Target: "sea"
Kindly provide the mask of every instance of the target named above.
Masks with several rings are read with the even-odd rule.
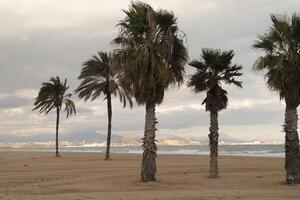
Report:
[[[284,157],[284,145],[280,144],[273,145],[269,145],[262,144],[256,145],[252,144],[248,145],[242,144],[244,145],[219,145],[219,155],[247,156],[274,157]],[[158,145],[158,154],[167,154],[190,155],[209,155],[209,149],[208,145],[190,145],[182,146]],[[105,152],[105,146],[62,146],[58,149],[62,152]],[[54,152],[54,147],[0,147],[0,151],[25,152]],[[124,153],[141,154],[143,150],[141,146],[115,146],[111,147],[111,153]]]

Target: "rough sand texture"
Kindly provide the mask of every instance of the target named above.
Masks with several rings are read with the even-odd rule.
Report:
[[[158,157],[158,171],[157,175],[158,183],[143,183],[139,181],[140,163],[140,155],[128,154],[112,154],[113,161],[103,161],[104,155],[97,153],[63,153],[61,158],[55,158],[53,153],[42,153],[0,152],[0,199],[11,200],[23,199],[22,200],[72,199],[129,200],[209,200],[232,200],[237,199],[254,200],[275,200],[300,199],[300,186],[288,186],[284,184],[283,158],[264,158],[220,156],[221,178],[216,180],[208,179],[208,156],[176,155],[162,155]]]

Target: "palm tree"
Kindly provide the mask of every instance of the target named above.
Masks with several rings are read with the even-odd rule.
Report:
[[[106,149],[105,160],[110,160],[111,131],[112,109],[111,95],[119,96],[121,103],[122,101],[125,108],[127,100],[132,108],[132,102],[130,97],[123,88],[123,83],[124,79],[123,73],[117,66],[117,62],[113,55],[103,52],[98,52],[98,56],[94,56],[83,64],[84,67],[82,68],[81,73],[78,79],[83,81],[81,83],[75,91],[82,100],[82,98],[86,101],[89,99],[94,100],[102,94],[104,95],[107,102],[108,123],[107,140]]]
[[[64,82],[61,82],[59,77],[58,76],[54,77],[51,77],[49,81],[50,82],[44,82],[41,87],[37,97],[34,103],[34,107],[33,111],[36,110],[41,114],[44,113],[46,116],[52,109],[56,109],[56,156],[59,157],[58,144],[58,133],[59,127],[60,111],[63,105],[64,105],[64,111],[68,114],[66,115],[67,119],[70,115],[75,114],[76,114],[75,103],[69,98],[73,95],[71,94],[66,94],[66,92],[69,88],[69,86],[67,86],[67,80],[66,78]]]
[[[227,91],[222,88],[222,84],[233,84],[241,88],[242,86],[242,82],[235,79],[243,74],[240,71],[243,67],[232,63],[232,58],[234,57],[234,53],[232,50],[228,51],[224,51],[212,49],[202,49],[202,54],[200,59],[191,61],[189,65],[193,67],[197,70],[189,79],[188,86],[193,88],[196,93],[200,92],[206,92],[206,97],[202,103],[205,104],[205,109],[210,112],[210,132],[209,136],[210,152],[210,178],[219,178],[218,163],[218,139],[219,135],[218,130],[218,112],[226,108],[228,103]]]
[[[125,12],[126,16],[118,25],[120,29],[119,36],[112,42],[120,47],[117,52],[122,61],[127,82],[127,86],[139,105],[146,105],[145,125],[143,141],[143,153],[141,173],[141,181],[156,181],[156,163],[157,149],[155,135],[156,129],[155,124],[158,123],[155,114],[155,107],[163,101],[164,93],[165,89],[171,84],[178,84],[182,83],[184,74],[184,66],[187,60],[187,51],[180,37],[176,19],[173,13],[163,10],[156,11],[148,4],[140,2],[134,2]]]
[[[265,76],[267,84],[270,90],[278,92],[281,99],[285,100],[286,105],[285,112],[285,121],[283,127],[285,134],[285,158],[286,180],[287,183],[292,184],[300,183],[300,163],[299,140],[297,129],[297,120],[298,122],[297,108],[300,102],[300,15],[295,14],[290,18],[283,16],[279,16],[271,15],[272,25],[269,31],[261,35],[259,35],[253,47],[264,52],[263,56],[259,57],[257,61],[254,65],[254,70],[266,70]]]

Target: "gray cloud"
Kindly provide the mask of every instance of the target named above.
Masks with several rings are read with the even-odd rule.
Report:
[[[11,95],[13,96],[8,96],[0,99],[0,108],[12,108],[21,107],[27,105],[28,105],[29,101],[30,102],[32,101],[29,99],[15,96]]]
[[[0,34],[0,117],[1,121],[0,134],[28,135],[32,134],[47,133],[53,129],[55,117],[53,112],[46,117],[31,112],[33,99],[41,83],[56,75],[68,78],[72,91],[79,83],[77,79],[83,62],[98,51],[113,49],[109,42],[116,36],[118,29],[114,26],[123,16],[121,9],[126,9],[130,2],[126,0],[101,1],[97,0],[77,1],[60,0],[22,1],[11,0],[0,2],[0,23],[4,25],[3,30]],[[268,134],[272,137],[279,137],[283,114],[282,104],[278,101],[278,95],[267,90],[262,74],[252,72],[251,68],[259,53],[252,50],[251,46],[257,35],[267,30],[270,24],[269,14],[274,13],[283,13],[290,14],[300,7],[300,0],[250,0],[191,0],[187,1],[175,0],[151,0],[147,2],[158,8],[166,8],[173,11],[178,18],[180,29],[186,33],[188,38],[189,55],[191,59],[198,58],[202,47],[208,47],[226,49],[233,49],[236,53],[234,61],[244,66],[242,79],[244,83],[244,90],[225,86],[228,91],[230,104],[228,109],[220,113],[220,125],[233,136],[245,138],[241,135],[239,130],[251,126],[258,126],[257,132]],[[161,134],[168,134],[167,128],[173,130],[169,132],[189,130],[193,127],[203,126],[208,127],[208,113],[201,109],[196,108],[203,100],[205,94],[195,94],[184,86],[180,89],[169,89],[166,93],[164,101],[157,109],[159,121],[158,127]],[[78,115],[69,119],[62,119],[62,131],[66,132],[91,130],[105,132],[107,123],[106,106],[102,99],[98,101],[85,103],[75,99],[78,109]],[[141,133],[144,126],[144,107],[135,106],[132,110],[124,109],[116,99],[113,103],[113,129],[115,133]],[[187,65],[186,70],[188,76],[194,71]],[[262,124],[270,124],[271,129],[266,129]]]

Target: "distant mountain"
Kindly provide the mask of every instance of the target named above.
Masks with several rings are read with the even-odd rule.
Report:
[[[174,145],[178,146],[191,145],[197,145],[201,144],[205,145],[209,144],[209,141],[208,136],[196,137],[187,137],[171,136],[173,137],[168,137],[158,138],[158,145]],[[136,146],[141,145],[141,139],[137,137],[133,137],[125,138],[124,137],[119,140],[117,140],[112,144],[117,146],[119,145],[122,146],[124,145],[127,146]],[[219,143],[222,144],[235,144],[251,142],[251,141],[240,140],[229,136],[225,134],[220,134]]]
[[[242,143],[251,142],[249,141],[243,140],[231,137],[224,133],[220,133],[219,136],[219,144],[233,144]],[[206,137],[200,137],[199,139],[201,144],[209,144],[209,140],[208,136],[204,136]]]

